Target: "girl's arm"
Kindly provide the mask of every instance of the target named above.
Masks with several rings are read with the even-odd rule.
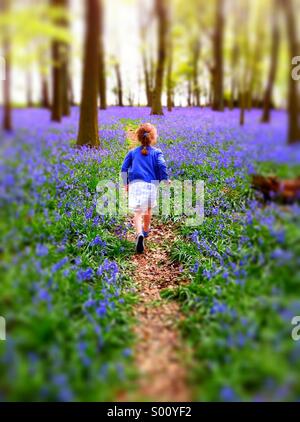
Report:
[[[169,180],[167,168],[165,160],[162,152],[160,151],[158,151],[157,161],[160,173],[160,181],[163,180]]]
[[[132,164],[132,152],[130,151],[126,156],[122,165],[121,170],[121,175],[123,182],[124,185],[127,185],[128,183],[128,171]]]

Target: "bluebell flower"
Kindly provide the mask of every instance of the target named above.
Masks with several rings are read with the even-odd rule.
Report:
[[[42,257],[47,255],[48,254],[48,250],[47,246],[46,246],[42,244],[37,244],[36,249],[36,254],[38,257]]]
[[[77,277],[80,282],[84,281],[89,280],[93,277],[94,273],[93,269],[91,268],[87,268],[86,270],[82,270],[82,269],[77,272]]]
[[[65,257],[52,266],[52,272],[54,272],[54,273],[61,269],[68,261],[68,259],[69,258]]]
[[[237,397],[234,391],[231,387],[227,386],[226,386],[221,389],[220,396],[221,400],[227,402],[233,402],[237,400]]]

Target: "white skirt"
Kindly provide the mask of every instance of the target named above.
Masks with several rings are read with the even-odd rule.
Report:
[[[128,193],[128,206],[130,210],[135,211],[141,211],[145,212],[148,208],[152,208],[156,206],[157,188],[155,184],[142,181],[136,181],[129,184]]]

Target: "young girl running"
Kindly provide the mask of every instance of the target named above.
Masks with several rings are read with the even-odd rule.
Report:
[[[134,222],[136,233],[136,253],[144,253],[144,238],[148,237],[149,233],[152,213],[152,209],[156,204],[157,187],[159,183],[164,180],[170,183],[165,160],[162,153],[159,149],[153,147],[157,141],[157,131],[155,127],[148,122],[139,126],[135,133],[135,137],[142,144],[128,153],[125,158],[121,169],[124,186],[129,195],[128,202],[129,209],[134,211]]]

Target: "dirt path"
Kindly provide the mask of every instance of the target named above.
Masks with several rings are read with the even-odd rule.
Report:
[[[137,338],[137,343],[134,351],[135,361],[140,374],[138,394],[139,398],[133,398],[139,400],[166,401],[191,401],[191,395],[187,383],[187,375],[184,362],[188,352],[181,341],[176,325],[182,317],[180,313],[178,304],[174,301],[168,301],[161,298],[160,293],[161,289],[176,287],[180,281],[180,269],[178,265],[171,262],[167,251],[174,240],[174,227],[169,224],[163,225],[154,221],[149,238],[145,241],[146,249],[144,254],[134,256],[133,261],[136,266],[134,277],[140,299],[134,310],[137,323],[135,330]],[[134,240],[133,234],[129,240]]]

